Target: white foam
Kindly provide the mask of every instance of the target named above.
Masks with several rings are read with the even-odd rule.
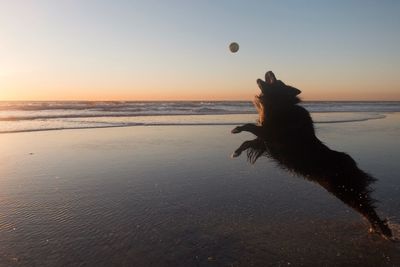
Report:
[[[34,131],[43,130],[88,128],[109,127],[120,127],[144,125],[148,126],[187,125],[235,125],[250,122],[254,122],[257,116],[255,109],[251,102],[243,101],[202,101],[180,101],[176,102],[0,102],[0,133],[9,132]],[[315,123],[336,123],[361,121],[385,118],[384,112],[395,112],[400,111],[400,102],[308,102],[301,104],[311,112]],[[237,116],[232,114],[241,114]]]

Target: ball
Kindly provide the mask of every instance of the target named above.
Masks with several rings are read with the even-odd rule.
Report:
[[[229,46],[229,48],[232,53],[236,53],[239,49],[239,47],[238,43],[234,42],[232,42]]]

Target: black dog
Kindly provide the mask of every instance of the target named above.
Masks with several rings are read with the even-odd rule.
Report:
[[[392,238],[392,234],[386,220],[381,220],[375,211],[375,200],[370,197],[371,190],[370,185],[376,180],[358,168],[356,163],[348,154],[331,150],[316,137],[312,120],[308,111],[299,105],[300,100],[297,96],[301,91],[285,84],[281,81],[276,79],[273,73],[270,71],[265,74],[265,81],[258,79],[257,83],[261,90],[260,95],[255,98],[254,102],[259,114],[258,124],[247,124],[234,128],[231,133],[238,133],[242,131],[249,131],[258,137],[254,140],[246,141],[233,153],[232,157],[238,157],[245,149],[249,160],[252,164],[262,155],[270,157],[276,161],[284,168],[319,184],[346,204],[362,214],[371,224],[371,230],[378,233],[387,238]]]

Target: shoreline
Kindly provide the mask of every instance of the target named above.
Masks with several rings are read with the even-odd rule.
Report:
[[[178,126],[233,126],[248,123],[249,121],[244,120],[240,122],[173,122],[148,122],[150,123],[142,122],[122,123],[119,125],[87,126],[67,127],[65,128],[61,127],[33,129],[22,130],[0,131],[0,134],[9,134],[31,132],[56,131],[67,130],[77,130],[111,128],[115,128],[136,127],[140,126],[151,127]],[[330,114],[334,116],[338,114],[344,115],[358,114],[365,114],[367,117],[345,119],[346,118],[337,118],[329,120],[319,120],[313,118],[315,124],[324,124],[347,123],[368,121],[370,120],[385,119],[388,115],[393,114],[400,113],[400,112],[365,112],[361,111],[355,112],[345,112],[335,111],[333,112],[310,112],[311,115],[318,116]],[[257,117],[256,113],[231,113],[227,114],[205,114],[183,115],[179,114],[167,115],[157,115],[135,116],[110,116],[106,118],[132,118],[136,119],[145,118],[157,118],[180,117],[190,118],[191,117],[205,117],[218,117],[220,118],[229,117],[229,115],[240,116],[247,116],[251,115]],[[102,117],[79,117],[79,119],[92,118],[104,118]],[[38,120],[27,120],[30,121],[49,121],[47,120],[36,119]],[[52,119],[48,120],[51,122]],[[24,120],[18,121],[23,122]]]

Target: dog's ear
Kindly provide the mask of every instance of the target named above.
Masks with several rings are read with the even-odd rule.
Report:
[[[273,72],[272,71],[268,71],[265,75],[265,82],[270,85],[274,84],[277,80]]]
[[[287,89],[289,93],[289,95],[296,96],[300,94],[301,92],[302,91],[298,89],[290,86],[286,86]]]
[[[269,88],[269,86],[266,82],[261,79],[257,79],[257,82],[258,86],[260,89],[262,93],[266,93]]]
[[[259,79],[258,78],[257,83],[260,89],[263,93],[265,93],[270,90],[273,89],[276,84],[277,81],[275,76],[272,71],[268,71],[265,75],[265,81],[261,79]]]

